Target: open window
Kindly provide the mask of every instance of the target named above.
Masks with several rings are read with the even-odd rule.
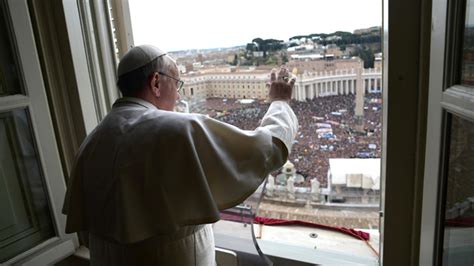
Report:
[[[265,83],[269,80],[270,70],[284,63],[297,77],[292,104],[300,123],[300,129],[288,162],[278,171],[274,172],[263,187],[243,204],[222,212],[222,221],[214,225],[217,245],[237,250],[245,250],[253,244],[252,236],[263,252],[270,256],[311,263],[350,263],[377,264],[379,249],[379,221],[381,190],[382,120],[383,109],[382,62],[382,1],[374,1],[345,4],[358,11],[336,16],[320,14],[316,18],[311,10],[336,8],[337,2],[318,3],[297,15],[300,28],[291,23],[280,24],[278,32],[269,25],[258,25],[244,18],[228,20],[223,5],[212,2],[181,3],[175,2],[157,4],[128,0],[134,44],[153,44],[168,51],[177,61],[184,84],[179,110],[202,113],[247,130],[255,130],[269,105]],[[160,27],[158,34],[149,34],[149,19],[158,10],[181,10],[183,17],[196,18],[192,25],[180,19],[170,27]],[[259,21],[272,20],[260,11],[267,7],[256,2],[252,10],[245,6],[234,7],[235,14],[246,12],[248,16],[260,16]],[[159,21],[174,20],[174,15],[160,14]],[[325,23],[335,25],[329,31],[317,26]],[[227,20],[226,27],[214,27],[218,20]],[[279,225],[269,225],[270,219],[279,219]],[[193,9],[200,10],[199,15],[185,13]],[[272,12],[288,13],[273,6]],[[286,20],[292,21],[291,14],[286,14]],[[238,39],[239,34],[249,37]],[[358,13],[357,17],[350,17],[352,13]]]

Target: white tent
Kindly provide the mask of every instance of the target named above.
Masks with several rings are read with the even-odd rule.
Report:
[[[380,158],[362,159],[358,158],[342,159],[338,158],[336,159],[329,159],[329,163],[328,178],[330,186],[333,185],[344,185],[348,187],[369,189],[380,190],[381,163]]]

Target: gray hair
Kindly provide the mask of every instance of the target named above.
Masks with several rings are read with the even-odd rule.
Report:
[[[172,68],[176,66],[176,61],[169,55],[165,54],[164,56],[160,56],[153,60],[149,63],[139,68],[118,77],[117,85],[123,96],[131,96],[145,88],[148,78],[155,72],[160,72],[169,73]],[[167,78],[166,76],[163,78]]]

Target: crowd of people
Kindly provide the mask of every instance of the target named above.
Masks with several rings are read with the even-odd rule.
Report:
[[[310,180],[316,177],[323,187],[327,185],[327,176],[330,158],[381,158],[382,123],[381,94],[365,94],[363,105],[363,117],[355,117],[355,95],[341,95],[317,98],[305,101],[296,101],[292,100],[290,104],[299,120],[300,127],[289,159],[295,166],[297,172],[305,177],[305,182],[294,186],[310,186]],[[251,130],[255,129],[268,108],[269,104],[262,101],[255,101],[251,103],[242,103],[235,99],[210,98],[205,100],[198,109],[214,118],[234,125],[242,129]]]

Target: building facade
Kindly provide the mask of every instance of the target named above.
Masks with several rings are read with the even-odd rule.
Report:
[[[363,69],[360,60],[355,61],[353,60],[340,62],[336,61],[327,68],[327,61],[320,60],[318,61],[312,61],[313,68],[306,61],[304,66],[294,62],[288,64],[294,66],[301,66],[305,71],[300,74],[296,74],[297,78],[293,92],[293,98],[299,101],[309,100],[320,97],[339,95],[355,94],[357,85],[363,86],[365,93],[380,93],[382,89],[381,76],[382,74],[380,69]],[[266,99],[268,96],[268,90],[266,84],[270,78],[268,69],[263,70],[256,70],[237,72],[211,72],[200,74],[187,75],[183,77],[185,84],[182,91],[182,95],[188,99],[192,97],[203,98],[212,97],[246,99]],[[306,69],[327,69],[320,71],[309,71]],[[356,68],[351,68],[345,69],[341,67],[356,66]]]

